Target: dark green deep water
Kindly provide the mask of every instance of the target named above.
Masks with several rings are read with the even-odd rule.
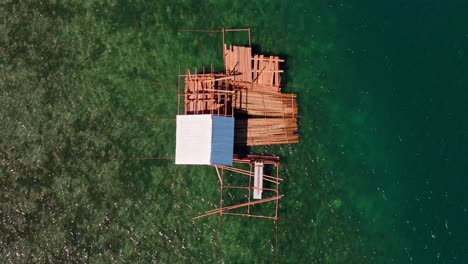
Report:
[[[209,66],[212,62],[219,70],[221,36],[214,34],[177,33],[176,29],[214,29],[251,26],[253,46],[263,53],[280,55],[285,58],[284,91],[298,93],[301,143],[289,146],[257,148],[254,152],[280,155],[284,165],[280,216],[301,223],[279,222],[280,263],[468,263],[468,194],[468,123],[466,116],[468,109],[468,26],[466,1],[290,1],[176,1],[5,1],[0,2],[0,165],[0,263],[82,262],[101,263],[271,263],[275,261],[273,224],[267,221],[224,217],[221,246],[215,247],[218,220],[214,217],[192,222],[186,211],[197,212],[211,208],[218,199],[215,173],[211,169],[199,167],[176,167],[171,160],[140,161],[127,159],[133,157],[173,157],[175,124],[171,122],[145,122],[145,118],[174,118],[177,103],[174,91],[156,84],[176,85],[178,68]]]

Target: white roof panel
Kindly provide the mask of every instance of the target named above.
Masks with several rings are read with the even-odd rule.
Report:
[[[176,142],[176,155],[175,164],[210,164],[211,158],[211,135],[212,121],[210,115],[177,115]]]
[[[234,141],[234,118],[230,117],[223,117],[208,115],[177,115],[176,142],[176,155],[175,164],[200,165],[232,165],[232,161]]]

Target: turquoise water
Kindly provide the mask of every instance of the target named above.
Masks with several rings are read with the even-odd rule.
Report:
[[[217,217],[192,221],[190,213],[211,209],[218,201],[217,179],[211,168],[173,166],[175,124],[171,122],[146,122],[147,118],[174,118],[177,102],[174,91],[158,84],[176,86],[178,68],[220,66],[221,35],[217,34],[176,33],[176,29],[210,29],[251,27],[253,46],[263,53],[285,57],[284,91],[298,93],[301,143],[289,146],[256,148],[254,152],[280,155],[283,162],[282,176],[286,179],[280,190],[286,195],[281,201],[280,216],[298,223],[284,221],[279,224],[279,262],[285,263],[468,263],[467,238],[468,207],[466,171],[468,122],[464,116],[468,109],[466,49],[468,42],[465,2],[399,1],[380,3],[373,1],[300,1],[288,4],[283,1],[252,1],[243,3],[211,1],[201,3],[138,1],[130,3],[111,1],[100,2],[65,1],[61,3],[25,1],[20,4],[8,1],[0,5],[0,13],[5,24],[0,26],[1,70],[0,182],[1,190],[0,260],[18,263],[45,262],[270,263],[275,261],[273,223],[259,219],[223,218],[221,237],[217,239]],[[161,157],[169,160],[132,160],[136,157]],[[246,41],[238,36],[229,36],[231,40]]]

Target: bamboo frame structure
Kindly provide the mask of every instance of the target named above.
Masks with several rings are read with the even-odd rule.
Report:
[[[279,177],[280,162],[279,157],[275,156],[247,155],[242,157],[234,154],[233,161],[237,164],[248,164],[250,169],[248,170],[234,167],[215,165],[213,166],[216,172],[218,178],[220,194],[219,199],[219,207],[205,211],[192,218],[193,220],[213,215],[218,215],[218,232],[217,236],[219,241],[223,215],[238,216],[252,218],[258,218],[270,220],[273,220],[275,225],[275,242],[276,262],[278,262],[278,252],[279,248],[278,243],[278,223],[279,219],[278,215],[279,207],[279,200],[284,196],[280,194],[279,189],[280,184],[283,179]],[[261,188],[262,191],[269,192],[271,196],[263,199],[252,201],[251,198],[251,192],[257,187],[251,186],[251,180],[254,176],[252,169],[252,164],[260,161],[265,165],[271,165],[275,171],[275,176],[267,175],[263,175],[263,180],[267,181],[273,184],[274,188]],[[224,189],[234,189],[243,190],[248,192],[247,201],[239,204],[228,205],[224,203]],[[224,174],[226,171],[232,173],[231,177],[236,177],[233,175],[241,175],[249,177],[249,186],[229,185],[225,184],[226,178]],[[252,207],[258,205],[266,203],[274,203],[276,209],[270,215],[256,214],[252,212]],[[238,209],[246,209],[246,212],[232,212]]]
[[[184,115],[203,114],[207,114],[232,117],[234,113],[235,102],[238,97],[239,90],[234,88],[231,84],[232,76],[228,76],[224,74],[206,73],[197,74],[196,70],[193,74],[187,69],[186,74],[179,74],[178,102],[183,98]],[[182,83],[184,86],[184,92],[180,93]],[[179,103],[178,108],[178,113],[180,113],[181,104]]]
[[[242,29],[224,29],[218,30],[179,30],[179,32],[191,32],[222,33],[222,49],[224,72],[215,73],[212,64],[208,73],[203,69],[202,73],[188,70],[182,75],[179,67],[177,93],[178,91],[178,114],[193,115],[208,114],[235,118],[234,135],[234,145],[239,146],[251,146],[285,144],[290,144],[299,142],[297,118],[298,114],[297,98],[296,94],[281,92],[281,76],[283,72],[280,65],[285,61],[277,56],[267,56],[263,54],[252,54],[250,28]],[[218,215],[218,242],[220,236],[222,221],[222,217],[226,215],[273,220],[275,227],[275,242],[276,262],[278,262],[278,221],[279,201],[283,196],[279,191],[279,187],[283,179],[279,177],[280,159],[275,156],[249,155],[233,155],[233,162],[238,167],[230,166],[213,165],[219,182],[219,205],[215,208],[198,214],[192,219],[197,219],[213,215]],[[225,32],[248,32],[248,46],[226,45],[225,40]],[[229,204],[223,196],[227,190],[236,190],[247,193],[247,200],[237,204]],[[255,208],[266,203],[274,203],[274,211],[269,215],[255,213]],[[242,185],[229,184],[226,178],[231,175],[248,176]],[[263,174],[263,166],[273,166],[276,175],[269,175]],[[261,192],[265,192],[268,197],[262,198]],[[247,165],[249,169],[238,168]],[[263,187],[264,182],[270,187]],[[260,163],[260,170],[256,167]]]

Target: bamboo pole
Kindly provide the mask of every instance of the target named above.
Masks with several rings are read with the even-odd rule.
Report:
[[[223,198],[223,170],[220,174],[218,168],[219,167],[216,167],[216,171],[217,171],[220,182],[220,205],[219,209],[222,210],[219,212],[218,221],[218,225],[217,242],[218,244],[220,240],[220,236],[222,220]]]
[[[275,232],[276,250],[275,249],[276,256],[276,263],[278,263],[279,241],[278,240],[278,218],[279,200],[279,185],[276,185],[276,189],[277,189],[276,195],[278,199],[274,202],[276,202],[275,217],[274,224],[275,222]],[[276,178],[279,179],[279,168],[280,164],[279,162],[276,166]]]
[[[252,177],[249,177],[249,185],[248,196],[248,200],[249,204],[247,209],[247,213],[250,214],[250,210],[251,194],[251,185]],[[252,173],[252,163],[250,163],[249,166],[249,175],[252,175],[253,171]]]
[[[148,122],[157,122],[172,121],[176,121],[176,118],[146,118],[145,121]]]
[[[208,33],[219,33],[223,31],[219,30],[205,30],[189,29],[180,29],[176,31],[179,32],[191,32]]]
[[[250,29],[246,28],[242,28],[238,29],[236,28],[234,29],[225,29],[226,32],[238,32],[247,31]]]
[[[205,212],[200,215],[193,218],[194,220],[199,218],[211,215],[218,213],[222,213],[225,211],[227,211],[240,208],[245,207],[249,205],[254,205],[268,202],[278,200],[276,199],[280,199],[284,196],[283,195],[279,195],[281,196],[267,198],[255,201],[248,203],[244,203],[236,205],[213,209],[214,210],[209,210]]]
[[[222,34],[222,43],[223,59],[223,64],[226,69],[226,59],[225,48],[226,44],[225,43],[225,30],[224,28],[221,30]]]
[[[275,251],[276,259],[276,263],[279,263],[278,255],[279,249],[278,232],[278,220],[276,219],[274,220],[275,226]]]
[[[220,174],[219,169],[217,165],[214,166],[218,177],[219,183],[221,186],[223,184],[221,175]]]
[[[226,170],[234,172],[248,176],[253,177],[254,177],[253,172],[251,172],[244,170],[231,167],[224,166],[220,166],[220,168],[226,169]],[[275,181],[277,180],[273,177],[268,175],[264,175],[264,180],[271,182],[275,184],[280,184],[279,181]]]
[[[234,153],[233,157],[233,161],[234,163],[245,164],[251,164],[256,160],[261,160],[267,165],[272,165],[276,166],[279,162],[280,160],[278,156],[274,156],[256,155],[250,154],[243,156]]]
[[[128,160],[174,160],[174,158],[170,157],[137,157],[133,158],[128,158]]]
[[[177,95],[178,102],[177,111],[177,115],[180,115],[180,77],[178,77]],[[178,73],[180,76],[180,65],[178,68]]]
[[[185,167],[181,166],[179,170],[179,177],[178,196],[180,200],[181,194],[181,188],[183,180],[183,168]]]
[[[275,218],[270,216],[257,215],[251,214],[234,213],[229,212],[225,212],[224,215],[230,215],[239,216],[255,218],[261,218],[266,219],[275,220]]]
[[[249,171],[238,168],[225,166],[221,165],[217,165],[221,168],[238,173],[243,174],[247,176],[253,176],[254,174],[251,169],[250,171]],[[270,179],[274,181],[278,180],[275,177],[268,175],[264,174],[263,178]],[[280,177],[279,180],[282,180]]]

